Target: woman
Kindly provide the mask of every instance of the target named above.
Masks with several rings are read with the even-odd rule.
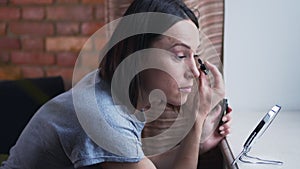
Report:
[[[98,168],[111,169],[126,168],[130,169],[161,168],[197,168],[197,162],[200,149],[200,141],[204,122],[208,114],[224,96],[224,88],[221,74],[215,66],[207,62],[205,64],[216,82],[211,87],[209,83],[208,77],[199,71],[195,58],[199,43],[199,36],[197,19],[191,11],[179,0],[135,0],[124,15],[129,16],[143,12],[156,12],[160,15],[138,15],[146,17],[142,20],[136,17],[130,18],[133,23],[122,20],[117,27],[108,46],[108,51],[101,63],[99,70],[91,73],[82,79],[74,88],[46,103],[33,117],[22,133],[15,146],[11,149],[9,158],[1,168],[26,168],[30,169],[41,168],[47,169],[54,168]],[[179,113],[188,120],[186,131],[176,146],[159,154],[145,156],[141,144],[141,133],[145,123],[142,116],[158,108],[163,111],[165,107]],[[205,145],[208,150],[217,144],[214,144],[228,133],[229,125],[225,123],[220,131],[223,135],[211,137],[214,143]],[[151,69],[145,69],[134,76],[129,85],[127,81],[132,67],[141,66],[141,70],[145,66]],[[144,30],[138,34],[129,36],[128,30],[138,30],[140,26]],[[128,37],[116,42],[116,38],[124,35]],[[165,94],[162,98],[161,92],[152,93],[157,88]],[[153,101],[147,99],[149,95],[153,95]],[[156,30],[149,29],[151,25],[155,25]],[[129,67],[125,63],[125,59],[129,59]],[[126,89],[127,82],[129,89],[129,95]],[[149,51],[142,49],[153,48]],[[230,119],[228,115],[224,117]]]

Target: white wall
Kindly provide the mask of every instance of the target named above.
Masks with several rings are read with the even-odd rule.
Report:
[[[268,109],[275,104],[281,105],[284,110],[300,110],[300,15],[300,0],[225,0],[225,30],[224,59],[225,80],[227,96],[231,105],[235,111],[263,111]]]

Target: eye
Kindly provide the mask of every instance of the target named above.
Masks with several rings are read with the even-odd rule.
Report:
[[[182,59],[188,57],[184,55],[180,55],[182,56],[177,56],[177,58]]]

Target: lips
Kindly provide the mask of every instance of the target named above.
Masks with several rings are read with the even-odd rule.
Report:
[[[192,91],[192,86],[188,86],[186,87],[180,87],[179,90],[180,92],[189,93]]]

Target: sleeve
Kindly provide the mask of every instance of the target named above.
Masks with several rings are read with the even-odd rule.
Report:
[[[112,127],[115,130],[110,131],[110,135],[104,134],[102,135],[100,131],[98,135],[92,135],[88,136],[87,132],[82,129],[78,130],[77,137],[74,141],[75,142],[73,146],[70,154],[70,158],[73,162],[76,168],[86,166],[97,164],[104,162],[137,162],[141,160],[144,156],[141,146],[140,134],[131,122],[127,121],[127,124],[119,121],[123,120],[116,120]],[[103,127],[100,127],[104,130],[108,130]]]
[[[94,74],[91,74],[82,79],[72,90],[72,105],[67,106],[67,108],[71,107],[74,109],[68,113],[70,114],[61,122],[62,127],[58,126],[56,129],[62,144],[63,148],[76,168],[84,166],[92,165],[104,162],[139,162],[144,156],[144,155],[141,145],[141,131],[143,127],[143,122],[137,121],[126,111],[115,104],[110,94],[109,89],[102,85],[98,81],[94,81]]]
[[[63,112],[63,115],[55,115],[56,124],[52,126],[56,132],[59,140],[63,149],[76,168],[98,164],[104,162],[139,162],[144,156],[141,140],[141,133],[144,123],[134,120],[129,114],[125,113],[116,106],[109,105],[101,106],[101,114],[96,116],[90,114],[85,112],[86,119],[80,119],[74,110],[61,110],[57,112]],[[70,105],[65,105],[62,107],[70,107]],[[60,106],[56,106],[57,109]]]

